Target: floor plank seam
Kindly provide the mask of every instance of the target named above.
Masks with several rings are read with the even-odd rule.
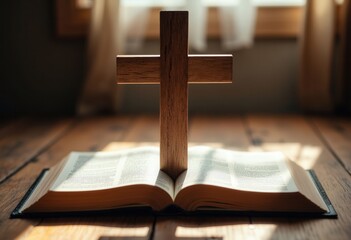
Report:
[[[154,216],[153,219],[152,228],[151,226],[151,231],[149,239],[150,240],[154,239],[155,232],[157,219],[157,216]]]
[[[350,176],[351,176],[351,172],[349,172],[347,168],[336,152],[328,142],[318,127],[313,121],[312,119],[307,119],[309,118],[305,117],[306,122],[310,125],[312,130],[314,131],[316,135],[321,141],[326,148],[336,160],[348,174]]]
[[[60,139],[64,136],[75,126],[78,121],[79,120],[72,120],[72,124],[71,122],[68,127],[59,134],[47,144],[43,147],[28,160],[24,162],[8,174],[7,176],[0,180],[0,184],[2,184],[5,182],[21,170],[29,164],[36,161],[37,157],[39,156],[46,151]]]

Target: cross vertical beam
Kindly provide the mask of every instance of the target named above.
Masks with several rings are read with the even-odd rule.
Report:
[[[118,84],[161,84],[160,97],[160,168],[175,180],[177,176],[187,169],[187,161],[188,151],[187,147],[188,121],[188,84],[191,83],[199,84],[204,83],[232,83],[232,75],[233,57],[231,54],[219,55],[188,55],[188,12],[160,12],[160,20],[161,56],[153,55],[140,55],[128,56],[118,55],[116,59],[117,69],[116,75]]]
[[[187,134],[188,136],[188,12],[161,12],[160,17],[160,165],[161,169],[174,179],[182,172],[187,169],[188,147]]]

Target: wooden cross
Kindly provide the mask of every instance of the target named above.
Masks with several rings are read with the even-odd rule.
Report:
[[[157,55],[117,56],[117,80],[118,84],[156,84],[160,83],[160,165],[161,169],[174,179],[187,168],[188,144],[187,138],[188,132],[188,83],[232,83],[232,55],[188,55],[188,12],[184,11],[160,11],[160,56]]]

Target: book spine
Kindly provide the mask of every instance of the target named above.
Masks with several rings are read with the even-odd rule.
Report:
[[[328,208],[328,212],[324,214],[326,217],[337,218],[337,214],[336,211],[327,195],[327,194],[319,180],[316,174],[313,170],[308,170],[308,172],[311,176],[314,182],[314,183],[318,190],[323,200]]]
[[[43,169],[39,176],[37,178],[34,182],[30,187],[22,199],[18,204],[14,210],[12,212],[10,216],[11,219],[15,218],[19,218],[23,216],[23,213],[21,212],[20,211],[21,208],[25,203],[31,195],[40,182],[44,176],[45,174],[49,169]]]

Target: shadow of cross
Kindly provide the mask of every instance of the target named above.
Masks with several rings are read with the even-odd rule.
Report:
[[[161,169],[174,179],[187,168],[188,144],[187,138],[188,132],[188,83],[232,83],[232,66],[233,62],[231,54],[221,55],[188,55],[188,11],[160,11],[160,56],[156,55],[137,55],[133,56],[121,55],[117,55],[117,84],[160,84],[160,165]]]

